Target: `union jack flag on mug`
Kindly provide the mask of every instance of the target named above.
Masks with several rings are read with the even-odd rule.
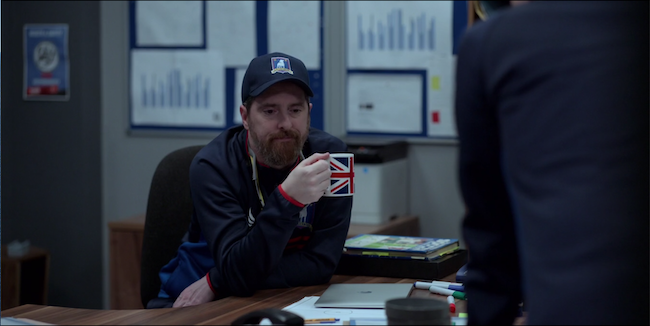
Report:
[[[354,194],[354,154],[348,153],[330,153],[330,167],[331,173],[330,182],[330,186],[324,195],[329,197],[350,196]]]

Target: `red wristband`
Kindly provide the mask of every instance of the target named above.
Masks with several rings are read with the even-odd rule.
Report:
[[[209,272],[206,275],[206,279],[209,286],[212,291],[216,296],[217,292],[214,288],[211,283]]]
[[[283,196],[284,197],[293,204],[301,208],[305,207],[305,205],[299,202],[287,194],[283,189],[281,184],[277,186],[280,192]]]

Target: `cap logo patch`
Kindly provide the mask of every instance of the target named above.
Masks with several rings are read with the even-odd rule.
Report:
[[[288,73],[293,75],[293,70],[292,72],[291,67],[289,59],[284,57],[272,57],[271,60],[272,69],[271,72],[272,74],[279,73]]]

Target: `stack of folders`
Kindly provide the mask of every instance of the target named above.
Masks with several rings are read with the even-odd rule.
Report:
[[[361,234],[346,240],[344,247],[344,254],[369,257],[420,260],[430,261],[438,259],[446,255],[456,252],[460,246],[458,239],[416,237],[388,235],[366,234]]]

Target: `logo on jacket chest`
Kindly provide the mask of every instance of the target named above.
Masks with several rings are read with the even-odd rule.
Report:
[[[306,228],[312,229],[312,225],[314,217],[315,205],[313,203],[306,206],[300,211],[299,216],[299,222],[297,226],[297,228],[301,229]]]

